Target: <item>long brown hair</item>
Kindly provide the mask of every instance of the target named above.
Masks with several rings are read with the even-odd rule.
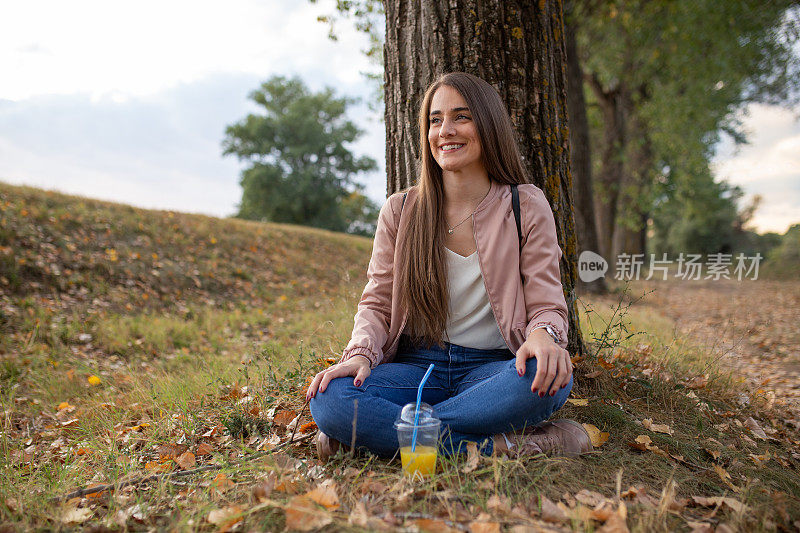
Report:
[[[403,289],[400,294],[400,307],[410,310],[405,332],[414,343],[421,343],[425,346],[437,345],[443,348],[442,340],[449,315],[449,299],[445,250],[444,245],[447,228],[444,211],[445,199],[441,168],[433,157],[428,140],[430,103],[436,90],[445,85],[457,90],[465,100],[475,123],[481,146],[482,160],[490,179],[503,184],[517,184],[529,182],[516,141],[511,119],[499,94],[489,83],[474,75],[462,72],[450,72],[440,76],[427,88],[419,110],[421,173],[418,179],[416,201],[410,206],[409,223],[405,239],[405,253],[401,256],[396,273]]]

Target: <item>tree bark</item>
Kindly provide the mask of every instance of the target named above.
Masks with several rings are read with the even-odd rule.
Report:
[[[591,155],[589,130],[584,93],[584,83],[575,35],[575,27],[566,19],[565,24],[565,34],[567,69],[567,102],[569,118],[569,131],[571,166],[571,178],[575,224],[578,246],[578,255],[584,251],[600,252],[595,217],[593,188],[591,170]],[[587,283],[579,279],[577,289],[579,293],[607,293],[606,279],[602,277]]]
[[[386,26],[384,61],[387,186],[388,194],[415,183],[418,177],[419,137],[417,114],[424,90],[439,74],[450,71],[466,71],[485,79],[497,89],[508,109],[518,135],[520,149],[534,183],[544,191],[550,202],[556,222],[559,243],[562,249],[561,277],[569,312],[569,352],[582,356],[585,352],[578,320],[575,289],[577,278],[577,243],[572,205],[566,95],[566,56],[561,2],[440,0],[385,0]]]
[[[617,219],[615,226],[613,253],[615,258],[623,253],[630,254],[646,254],[646,237],[648,213],[652,204],[651,192],[654,179],[654,159],[653,148],[649,138],[649,128],[630,100],[623,111],[626,118],[628,136],[622,174],[620,178],[621,190],[618,198]],[[644,88],[639,88],[636,93],[646,97]],[[647,265],[648,257],[644,257]]]
[[[603,118],[603,130],[601,144],[599,151],[600,167],[596,182],[596,222],[601,255],[609,262],[611,268],[615,263],[613,243],[620,190],[620,181],[624,172],[622,152],[627,141],[625,112],[627,95],[624,87],[619,86],[606,90],[594,74],[588,74],[584,77],[588,82],[598,102]]]

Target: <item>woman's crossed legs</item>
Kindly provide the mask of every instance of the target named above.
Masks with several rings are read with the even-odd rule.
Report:
[[[354,418],[357,447],[365,447],[384,458],[396,454],[398,443],[394,424],[405,404],[415,402],[418,386],[431,361],[435,367],[423,390],[422,401],[433,406],[434,414],[442,421],[441,452],[448,454],[464,451],[466,441],[476,442],[484,454],[492,454],[492,435],[533,426],[547,419],[566,402],[573,385],[572,379],[553,396],[540,396],[530,391],[536,371],[536,358],[528,359],[525,376],[518,376],[510,351],[478,350],[448,344],[446,350],[435,348],[401,354],[396,362],[377,365],[359,388],[354,386],[352,376],[332,379],[324,392],[319,392],[310,402],[311,413],[321,431],[346,445],[351,444]]]

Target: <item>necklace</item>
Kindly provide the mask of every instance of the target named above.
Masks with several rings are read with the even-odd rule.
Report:
[[[460,222],[454,226],[448,228],[448,234],[453,234],[454,230],[459,226],[462,224],[471,217],[472,217],[475,211],[474,209],[473,212],[471,213],[464,219]],[[490,188],[484,196],[484,199],[488,194],[489,190],[491,190],[491,186]],[[477,209],[477,205],[476,207],[475,209]],[[479,204],[480,206],[480,201]]]
[[[472,213],[471,213],[463,220],[451,228],[448,228],[448,233],[452,235],[455,229],[456,228],[462,224],[471,217],[474,212]]]

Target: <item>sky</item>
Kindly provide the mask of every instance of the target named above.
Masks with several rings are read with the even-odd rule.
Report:
[[[328,39],[328,25],[317,21],[317,16],[335,14],[335,1],[229,0],[225,2],[196,0],[140,1],[135,4],[94,0],[31,0],[6,5],[0,18],[0,72],[8,73],[0,84],[0,180],[144,207],[223,216],[233,215],[241,198],[240,173],[245,164],[221,153],[225,127],[258,110],[247,95],[272,75],[299,76],[312,91],[330,87],[339,95],[360,98],[362,102],[349,108],[348,117],[365,132],[350,148],[358,155],[369,155],[378,161],[379,170],[358,177],[368,196],[381,205],[386,197],[384,129],[381,114],[366,107],[373,91],[361,72],[375,70],[361,51],[368,45],[366,36],[356,31],[347,19],[336,23],[338,42]],[[760,193],[764,198],[751,223],[758,231],[784,232],[791,224],[800,222],[800,120],[800,112],[755,104],[745,110],[744,125],[750,133],[751,144],[735,149],[727,139],[719,145],[713,167],[718,178],[743,187],[747,197]]]

